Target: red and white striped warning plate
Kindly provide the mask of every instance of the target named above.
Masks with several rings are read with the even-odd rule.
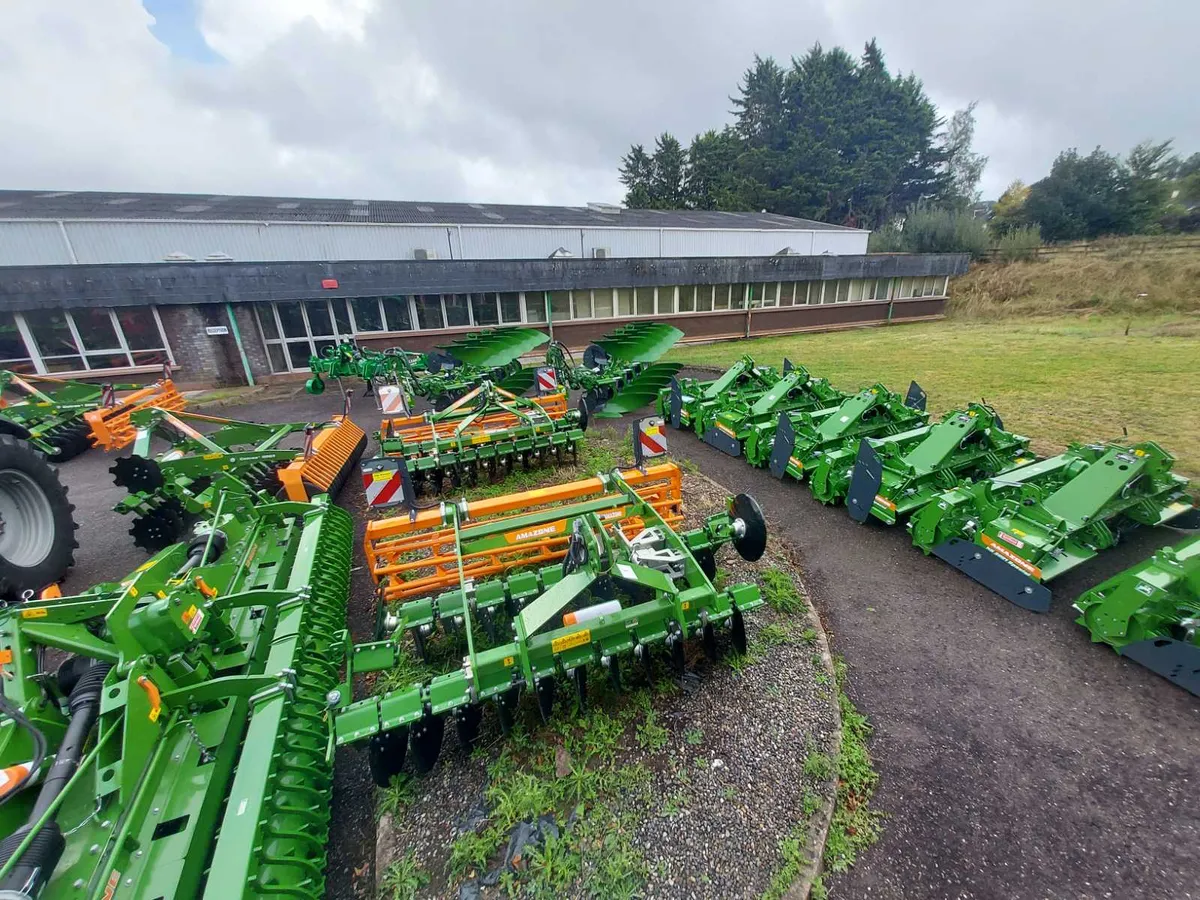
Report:
[[[651,416],[638,421],[638,440],[641,451],[641,458],[647,458],[661,456],[667,453],[667,442],[663,417]]]
[[[369,460],[361,463],[363,486],[368,503],[372,507],[393,505],[402,502],[402,477],[397,460],[382,458]]]
[[[558,385],[556,377],[556,370],[552,367],[538,367],[536,371],[536,386],[539,395],[555,393],[558,389]]]

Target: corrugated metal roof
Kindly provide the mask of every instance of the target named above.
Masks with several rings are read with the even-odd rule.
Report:
[[[836,225],[766,213],[689,210],[629,210],[602,212],[592,207],[564,207],[499,204],[416,202],[403,201],[137,193],[13,191],[0,189],[0,217],[10,219],[65,219],[69,220],[130,219],[223,220],[258,222],[368,222],[380,224],[518,225],[582,227],[807,230],[857,231]]]

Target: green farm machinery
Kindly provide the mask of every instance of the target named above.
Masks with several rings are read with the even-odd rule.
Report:
[[[943,559],[1020,607],[1044,613],[1050,609],[1051,595],[1046,583],[1115,545],[1124,531],[1139,525],[1153,526],[1171,523],[1181,527],[1200,527],[1200,518],[1187,491],[1187,480],[1171,472],[1175,458],[1151,441],[1128,446],[1110,443],[1074,444],[1059,456],[1027,464],[975,483],[965,484],[936,496],[908,520],[914,545]]]
[[[120,384],[93,384],[50,377],[19,374],[0,369],[0,433],[28,441],[56,462],[68,461],[93,446],[108,450],[121,449],[133,441],[134,435],[129,416],[137,410],[153,407],[180,410],[187,404],[164,371],[164,379],[152,385]],[[22,399],[10,401],[1,396],[6,392]]]
[[[785,412],[779,415],[773,439],[769,442],[760,442],[753,462],[758,465],[767,464],[771,473],[777,478],[791,477],[802,481],[827,452],[838,449],[847,442],[866,437],[884,437],[901,433],[926,424],[926,395],[914,381],[904,399],[879,383],[847,397],[838,405],[812,411]]]
[[[822,455],[810,470],[809,483],[813,496],[824,503],[846,503],[851,517],[861,523],[872,517],[890,525],[916,511],[936,496],[966,481],[990,477],[1035,459],[1028,449],[1029,439],[1005,430],[999,415],[985,404],[971,403],[966,409],[950,411],[936,424],[923,425],[891,436],[861,438],[857,448],[852,442]]]
[[[493,702],[503,731],[510,729],[521,693],[533,693],[543,719],[550,717],[560,681],[572,685],[581,704],[586,700],[589,669],[600,669],[618,689],[623,684],[623,660],[632,659],[651,677],[656,656],[663,656],[680,675],[686,667],[685,640],[695,637],[710,658],[717,656],[719,635],[724,631],[737,652],[746,649],[745,614],[763,603],[756,585],[715,586],[715,552],[729,542],[749,561],[761,557],[766,543],[766,523],[754,499],[740,494],[696,530],[676,532],[681,519],[680,472],[674,464],[659,464],[473,503],[444,504],[414,515],[367,523],[366,558],[387,607],[381,610],[380,641],[355,647],[351,659],[353,674],[390,669],[398,664],[409,636],[424,657],[432,642],[448,642],[456,665],[448,672],[344,706],[336,714],[335,727],[338,744],[369,740],[371,769],[380,785],[399,772],[410,750],[416,771],[429,771],[440,754],[446,718],[452,719],[461,745],[470,749],[479,731],[483,704]]]
[[[5,674],[0,762],[6,773],[0,847],[0,896],[16,898],[305,898],[324,898],[324,868],[333,777],[332,699],[347,689],[339,674],[347,649],[345,622],[353,532],[350,516],[321,497],[311,502],[254,503],[249,495],[221,494],[215,513],[191,541],[166,548],[120,582],[100,584],[79,595],[8,606],[0,612],[0,656]]]
[[[402,379],[411,380],[425,371],[427,362],[424,354],[407,352],[397,348],[381,351],[368,350],[349,343],[340,343],[326,348],[321,355],[309,357],[311,376],[306,382],[307,393],[318,395],[325,391],[324,377],[340,380],[344,378],[364,381],[370,386],[381,384],[400,384]]]
[[[782,376],[774,367],[757,365],[748,354],[736,362],[717,378],[709,381],[691,378],[673,378],[670,384],[661,390],[657,399],[657,410],[674,428],[691,430],[701,438],[719,411],[737,401],[752,402],[776,385]],[[791,361],[784,359],[784,373],[792,368]]]
[[[583,353],[582,364],[577,364],[571,351],[559,342],[552,342],[546,355],[546,368],[552,371],[557,379],[571,388],[583,392],[589,411],[600,418],[615,418],[654,403],[661,390],[668,385],[682,366],[677,363],[657,362],[684,334],[675,327],[659,323],[634,323],[617,328],[588,346]]]
[[[756,468],[765,465],[769,459],[772,442],[780,417],[792,412],[816,412],[842,404],[847,395],[831,386],[826,379],[814,377],[804,366],[796,366],[785,359],[783,371],[766,390],[760,392],[752,390],[720,400],[712,412],[697,418],[696,429],[706,443],[731,456],[744,456]]]
[[[240,487],[272,497],[281,496],[304,503],[320,492],[336,498],[347,476],[354,468],[368,443],[365,433],[343,415],[323,423],[264,424],[205,415],[149,409],[132,414],[137,433],[132,455],[117,459],[110,469],[116,485],[128,489],[129,495],[114,508],[117,512],[135,517],[130,532],[136,545],[154,553],[182,539],[194,520],[209,513],[221,491]],[[154,436],[169,443],[169,449],[154,456],[150,448]],[[217,426],[205,434],[199,428]]]
[[[561,464],[566,453],[574,460],[588,424],[588,410],[582,400],[576,409],[570,408],[565,392],[526,399],[484,381],[443,410],[420,415],[384,420],[377,436],[383,457],[364,463],[364,485],[370,506],[412,503],[421,492],[438,493],[447,480],[454,486],[477,483],[479,479],[493,480],[521,465],[526,469],[553,461]]]
[[[1161,549],[1151,557],[1084,593],[1073,605],[1080,615],[1076,621],[1088,629],[1094,642],[1108,644],[1120,654],[1152,670],[1195,695],[1200,697],[1200,536],[1194,536],[1174,546]]]

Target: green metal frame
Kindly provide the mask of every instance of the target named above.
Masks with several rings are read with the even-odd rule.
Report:
[[[572,389],[583,392],[590,413],[601,418],[616,418],[653,403],[662,389],[668,385],[683,364],[655,362],[659,357],[673,346],[684,334],[680,329],[660,323],[632,323],[615,329],[596,341],[585,352],[582,364],[577,364],[569,349],[557,342],[552,342],[547,350],[546,365],[555,369],[558,378]]]
[[[51,458],[74,455],[90,446],[90,427],[82,416],[102,405],[103,385],[74,381],[26,376],[6,370],[0,370],[0,395],[20,390],[22,399],[8,402],[0,408],[0,433],[8,433],[28,441]],[[117,384],[111,387],[117,391],[140,389],[143,385]]]

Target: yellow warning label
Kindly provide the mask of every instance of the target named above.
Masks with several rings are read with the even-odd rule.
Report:
[[[211,454],[206,454],[201,457],[205,460],[210,460],[217,459],[221,458],[224,454],[220,453],[209,453]]]
[[[489,442],[491,439],[490,435],[486,434],[481,434],[473,436],[472,435],[471,442],[472,445],[486,442]]]
[[[375,471],[372,476],[372,480],[375,482],[385,482],[390,480],[395,473],[394,471],[390,470]]]
[[[186,624],[190,623],[198,610],[197,606],[193,604],[182,614],[182,621]]]
[[[48,616],[48,609],[44,607],[22,610],[21,615],[23,619],[39,618]]]
[[[1037,566],[1021,557],[989,536],[985,534],[981,536],[985,547],[1034,579],[1041,580],[1041,569]]]
[[[0,665],[11,663],[13,659],[13,653],[11,649],[0,650]]]
[[[590,643],[590,629],[584,629],[561,637],[557,638],[552,641],[552,653],[558,653]]]
[[[514,666],[515,658],[512,656],[506,656],[503,661],[503,666],[507,668]]]

